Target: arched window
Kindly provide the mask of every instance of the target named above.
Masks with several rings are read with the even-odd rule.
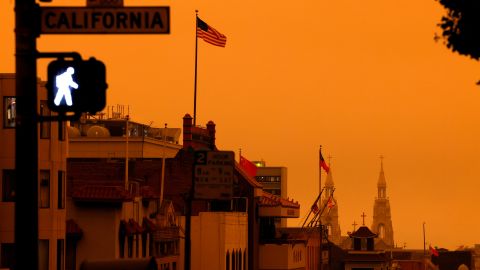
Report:
[[[232,270],[236,270],[236,254],[235,250],[233,250],[232,255]]]
[[[226,270],[230,270],[230,257],[229,252],[227,249],[226,258]]]
[[[239,260],[239,265],[238,269],[241,270],[242,268],[242,261],[243,263],[242,258],[242,251],[241,250],[237,251],[239,252],[239,257],[238,262]]]
[[[246,248],[243,253],[243,270],[246,270],[247,268],[247,261]]]
[[[378,194],[379,198],[385,198],[386,196],[385,188],[381,187],[378,189]]]
[[[381,239],[384,239],[385,237],[385,226],[383,224],[379,224],[378,227],[378,234]]]

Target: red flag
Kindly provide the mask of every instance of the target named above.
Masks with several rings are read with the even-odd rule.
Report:
[[[241,168],[251,177],[255,177],[257,172],[257,168],[255,164],[251,162],[242,156],[240,154],[240,161],[239,163]]]
[[[439,254],[437,250],[430,245],[429,246],[429,247],[431,254],[437,257],[439,256]]]
[[[216,46],[225,47],[226,43],[226,36],[222,34],[197,17],[197,37],[202,39],[206,42]]]
[[[328,173],[330,169],[326,163],[322,155],[321,151],[321,149],[319,153],[320,157],[320,166]]]

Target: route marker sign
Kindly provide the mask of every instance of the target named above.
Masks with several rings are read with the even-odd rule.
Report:
[[[170,6],[161,6],[155,7],[149,6],[147,7],[45,7],[40,7],[40,34],[170,34]]]

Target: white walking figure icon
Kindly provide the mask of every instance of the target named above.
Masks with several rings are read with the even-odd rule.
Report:
[[[61,101],[65,96],[65,99],[67,106],[72,106],[72,102],[71,91],[70,87],[75,88],[73,89],[78,89],[78,85],[77,83],[73,81],[72,75],[74,74],[74,68],[72,67],[68,67],[66,71],[63,73],[55,77],[55,85],[58,90],[55,97],[54,101],[54,105],[59,106]]]

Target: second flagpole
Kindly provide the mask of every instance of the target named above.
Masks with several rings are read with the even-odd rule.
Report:
[[[195,24],[195,63],[194,82],[194,103],[193,122],[193,126],[196,126],[196,109],[197,89],[197,61],[198,41],[198,36],[197,32],[198,22],[198,10],[195,10],[196,15]]]

